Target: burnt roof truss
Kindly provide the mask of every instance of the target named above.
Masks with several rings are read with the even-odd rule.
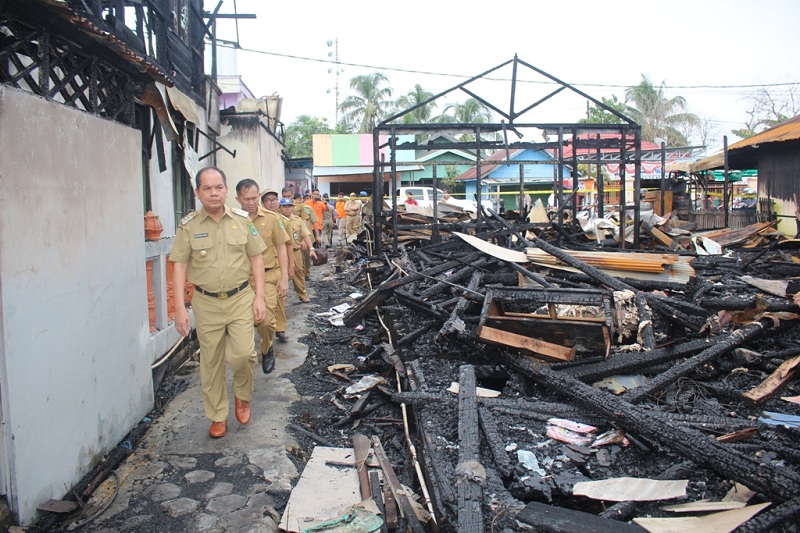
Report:
[[[479,229],[485,218],[481,204],[483,166],[495,166],[499,159],[490,155],[501,150],[507,163],[511,159],[511,151],[517,149],[547,150],[552,154],[554,167],[553,192],[562,199],[565,170],[576,169],[579,164],[622,161],[634,164],[634,199],[640,196],[641,161],[650,159],[657,160],[656,154],[643,154],[641,147],[641,127],[630,118],[571,85],[520,59],[515,55],[512,59],[473,77],[382,121],[373,131],[374,167],[372,191],[384,191],[384,174],[389,174],[392,211],[396,211],[398,179],[396,151],[403,150],[457,149],[468,151],[478,156],[475,163],[478,216],[476,223]],[[403,123],[403,119],[418,109],[462,92],[479,102],[501,118],[499,122],[479,123],[438,122],[432,123]],[[578,99],[602,109],[618,118],[621,123],[597,124],[556,122],[544,120],[545,109],[557,97]],[[398,247],[396,216],[385,217],[383,206],[379,201],[374,208],[375,252],[381,252],[382,226],[392,225],[393,247]],[[633,214],[634,246],[639,244],[639,202],[625,206],[625,180],[622,178],[619,210]],[[420,136],[442,134],[456,138],[455,142],[427,145]],[[598,180],[598,212],[604,212],[603,197],[603,180]],[[392,148],[389,162],[382,160],[380,150],[386,146]],[[398,142],[398,135],[416,135],[415,142]],[[524,180],[520,172],[520,198],[524,193]],[[571,195],[573,213],[576,208],[576,194]],[[438,236],[438,227],[435,221],[430,229]],[[622,217],[620,233],[624,234],[625,217]],[[437,221],[437,207],[434,202],[433,220]],[[434,190],[438,185],[437,176],[433,172]],[[624,177],[625,165],[620,168],[620,177]],[[542,120],[531,120],[537,113]],[[504,93],[508,95],[508,99],[496,96]],[[507,84],[506,88],[497,89],[500,84]],[[623,239],[619,247],[626,246]],[[559,222],[563,221],[560,209]]]

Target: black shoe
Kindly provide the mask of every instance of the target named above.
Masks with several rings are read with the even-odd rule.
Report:
[[[265,374],[269,374],[274,370],[275,366],[275,362],[274,347],[270,347],[268,352],[262,356],[262,369]]]

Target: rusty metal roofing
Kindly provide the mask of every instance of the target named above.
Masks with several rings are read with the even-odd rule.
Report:
[[[762,144],[800,139],[800,114],[773,127],[751,137],[737,142],[728,147],[729,161],[729,167],[732,159],[739,159],[739,156],[745,156],[744,152],[757,149]],[[691,171],[696,172],[707,170],[716,169],[724,167],[724,156],[723,151],[701,160],[695,163],[691,166]]]

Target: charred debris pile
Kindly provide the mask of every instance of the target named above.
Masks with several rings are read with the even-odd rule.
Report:
[[[628,531],[796,531],[800,517],[800,385],[792,378],[800,359],[800,313],[796,300],[800,253],[767,222],[745,228],[670,237],[652,227],[635,251],[606,249],[555,224],[513,224],[492,213],[487,231],[446,232],[433,244],[429,232],[404,241],[397,251],[369,256],[367,238],[340,250],[336,286],[358,291],[335,327],[329,314],[318,319],[317,334],[329,340],[314,360],[335,390],[316,396],[337,407],[334,424],[299,419],[294,428],[320,443],[348,447],[360,433],[383,445],[400,485],[368,492],[383,513],[385,531]],[[418,500],[412,513],[404,487],[410,487]]]

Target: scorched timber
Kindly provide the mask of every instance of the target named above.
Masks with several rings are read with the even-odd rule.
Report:
[[[796,497],[800,492],[800,475],[785,468],[776,467],[739,452],[696,430],[675,425],[663,414],[633,405],[611,394],[599,390],[563,374],[552,371],[544,364],[509,355],[505,357],[509,364],[556,393],[566,396],[596,413],[618,423],[624,429],[653,441],[696,463],[707,465],[726,479],[733,479],[754,490],[782,502]]]

